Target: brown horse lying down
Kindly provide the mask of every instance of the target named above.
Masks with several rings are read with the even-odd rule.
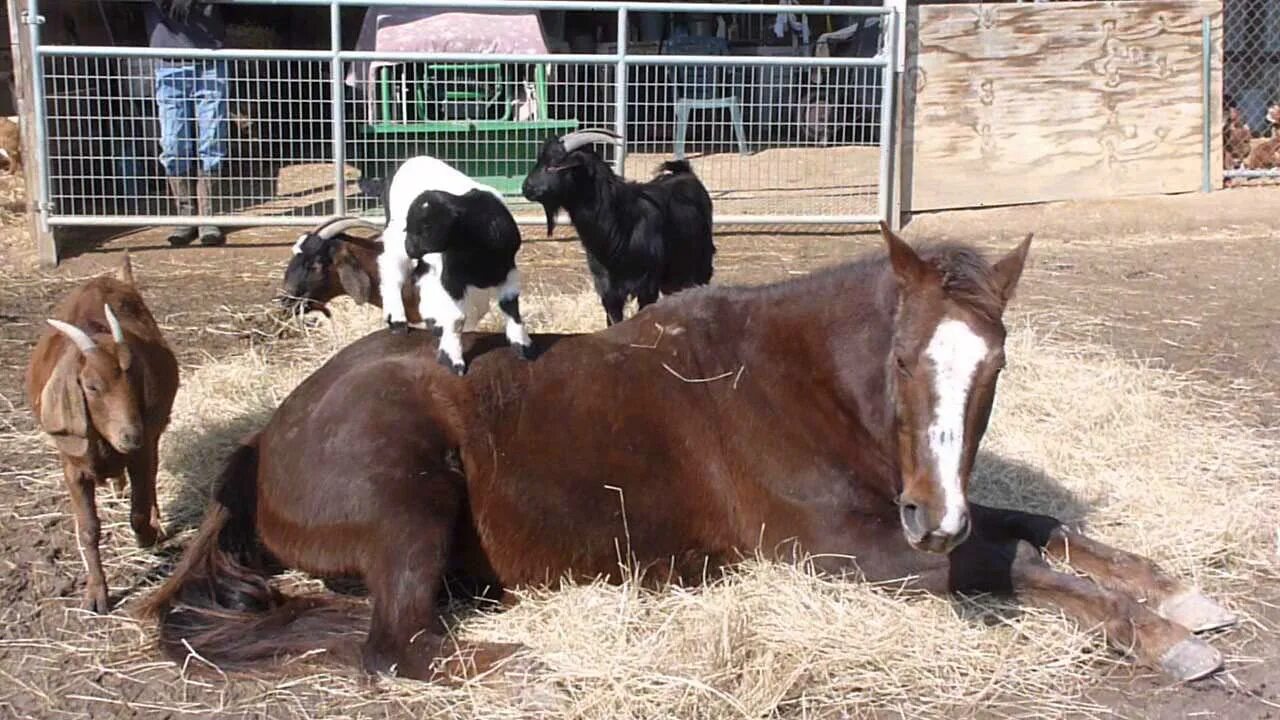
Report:
[[[430,333],[373,334],[344,349],[288,396],[266,427],[234,453],[201,531],[173,575],[151,601],[166,649],[181,658],[191,650],[229,670],[320,647],[336,649],[349,638],[356,618],[333,599],[289,599],[270,589],[257,541],[282,564],[318,575],[359,574],[372,595],[372,620],[362,652],[364,668],[418,678],[435,677],[446,650],[435,604],[444,573],[453,572],[511,587],[564,576],[619,578],[619,547],[652,579],[690,581],[757,551],[786,561],[806,552],[829,572],[856,570],[872,581],[906,577],[926,590],[996,592],[1059,609],[1086,625],[1100,627],[1115,646],[1180,680],[1199,678],[1220,667],[1221,656],[1192,632],[1231,624],[1231,614],[1146,560],[1069,531],[1053,518],[967,503],[967,484],[1004,361],[1002,313],[1020,276],[1030,239],[992,266],[964,247],[936,248],[919,254],[885,230],[889,253],[777,285],[757,288],[707,288],[680,293],[601,333],[558,338],[534,364],[471,346],[472,372],[456,379],[435,364]],[[463,655],[483,669],[512,648],[470,644]],[[1089,574],[1090,579],[1049,569],[1041,553]],[[502,345],[499,335],[479,344]]]

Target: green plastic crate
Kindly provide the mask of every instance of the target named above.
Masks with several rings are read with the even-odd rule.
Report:
[[[370,140],[395,138],[396,143],[374,142],[366,146],[383,152],[356,164],[365,176],[386,178],[408,156],[424,154],[441,159],[480,182],[490,185],[507,195],[519,195],[523,179],[536,160],[539,149],[548,136],[564,134],[578,128],[578,120],[543,120],[523,121],[512,119],[515,81],[507,76],[508,68],[499,62],[425,65],[427,77],[414,87],[414,97],[395,99],[394,66],[378,68],[376,121],[363,129]],[[547,118],[546,65],[537,65],[533,78],[537,95],[539,117]],[[484,119],[439,119],[444,115],[469,111],[489,115]],[[443,84],[443,91],[431,96],[427,95],[430,81]],[[390,157],[388,145],[393,145],[405,157]]]

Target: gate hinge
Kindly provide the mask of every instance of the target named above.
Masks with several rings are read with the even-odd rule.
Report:
[[[21,14],[21,23],[28,25],[41,25],[45,23],[45,19],[43,15],[38,14],[34,15],[29,11],[24,10]]]

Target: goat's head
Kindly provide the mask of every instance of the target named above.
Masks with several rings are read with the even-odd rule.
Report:
[[[293,254],[285,271],[279,302],[291,312],[299,314],[314,310],[326,312],[325,303],[347,293],[358,303],[363,303],[368,296],[373,283],[368,273],[353,255],[350,244],[355,240],[344,232],[357,226],[379,232],[378,227],[362,219],[349,217],[330,221],[299,237],[293,248]]]
[[[574,193],[580,193],[585,181],[591,179],[592,174],[600,171],[611,172],[590,147],[594,143],[614,143],[620,145],[625,141],[610,130],[578,130],[561,137],[548,138],[543,144],[536,162],[523,183],[522,194],[526,199],[543,205],[547,220],[548,236],[554,231],[556,213],[567,205]]]
[[[406,212],[406,253],[413,258],[420,258],[426,254],[446,252],[455,242],[480,243],[472,247],[491,247],[494,242],[501,243],[509,238],[499,236],[504,216],[518,243],[518,232],[503,199],[493,191],[476,188],[459,195],[437,190],[422,191]]]
[[[74,347],[67,347],[57,360],[57,364],[41,393],[41,424],[43,429],[59,441],[59,446],[72,454],[81,455],[87,453],[89,433],[91,428],[120,453],[130,453],[141,447],[144,440],[144,431],[139,390],[131,380],[132,355],[119,322],[109,305],[104,305],[104,311],[110,330],[110,335],[101,334],[95,338],[76,326],[51,318],[47,322],[70,340]]]

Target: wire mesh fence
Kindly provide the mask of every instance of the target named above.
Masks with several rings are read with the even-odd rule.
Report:
[[[1269,0],[1231,0],[1224,3],[1224,75],[1223,80],[1224,126],[1223,135],[1225,176],[1230,180],[1280,180],[1280,91],[1280,4]]]
[[[380,217],[384,185],[402,161],[419,153],[436,156],[507,195],[519,220],[541,223],[542,211],[522,202],[521,185],[545,139],[590,126],[622,131],[625,147],[597,149],[630,179],[647,179],[664,160],[688,159],[713,195],[718,217],[753,221],[881,217],[888,143],[882,135],[888,53],[879,14],[852,17],[863,28],[855,48],[815,59],[813,45],[770,47],[730,42],[725,35],[669,37],[657,42],[601,42],[591,54],[519,56],[469,54],[464,58],[428,53],[295,50],[175,51],[173,55],[146,48],[38,47],[46,127],[46,211],[51,224],[124,224],[143,221],[192,222],[212,216],[228,224],[303,224],[341,213]],[[753,25],[728,14],[734,33],[760,31]]]

